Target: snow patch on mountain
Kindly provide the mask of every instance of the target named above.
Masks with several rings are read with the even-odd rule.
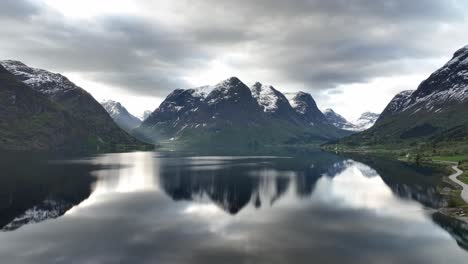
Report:
[[[363,131],[368,129],[374,125],[378,118],[379,118],[380,114],[369,112],[365,112],[356,120],[351,123],[355,126],[355,131]]]
[[[356,131],[356,127],[350,122],[344,118],[344,117],[337,113],[333,110],[329,108],[322,112],[323,113],[329,122],[336,127],[342,129],[352,131]]]
[[[129,131],[137,127],[141,124],[141,120],[138,118],[129,113],[125,107],[120,103],[112,100],[106,100],[100,103],[103,107],[109,114],[117,125],[123,129],[127,131]]]
[[[12,60],[2,60],[0,64],[13,74],[23,82],[32,88],[44,94],[52,97],[56,95],[65,93],[71,90],[81,89],[73,83],[64,76],[60,74],[51,72],[41,69],[33,68],[26,65],[21,62]]]
[[[296,111],[297,112],[301,114],[305,114],[307,110],[308,106],[308,104],[302,101],[301,98],[307,97],[310,96],[311,98],[311,95],[307,93],[300,91],[299,92],[293,93],[285,93],[285,95],[288,100],[290,104]]]
[[[115,116],[120,114],[123,112],[123,108],[121,104],[118,102],[111,100],[105,100],[101,102],[101,104],[111,116]]]
[[[263,108],[264,112],[273,112],[277,110],[278,108],[278,102],[279,98],[277,94],[278,92],[270,85],[264,85],[258,82],[251,87],[252,95]]]
[[[214,90],[216,86],[205,85],[207,86],[203,86],[195,88],[189,89],[194,91],[192,91],[192,96],[196,97],[205,98]]]
[[[284,93],[284,94],[288,100],[291,106],[295,109],[297,108],[297,101],[295,99],[298,93]]]
[[[406,101],[400,111],[408,111],[415,112],[423,109],[429,112],[441,111],[445,107],[450,105],[468,102],[468,46],[465,46],[454,53],[453,58],[442,67],[436,71],[427,79],[420,84],[418,88]]]
[[[401,112],[408,106],[410,102],[409,99],[413,93],[415,91],[413,90],[407,90],[401,92],[394,96],[385,109],[382,114],[382,116],[392,115]]]

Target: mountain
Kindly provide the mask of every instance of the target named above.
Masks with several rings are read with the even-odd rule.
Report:
[[[337,129],[327,122],[322,113],[318,110],[312,97],[304,93],[297,95],[296,101],[301,107],[293,108],[286,96],[271,86],[257,83],[250,88],[236,77],[232,77],[213,86],[206,86],[190,89],[177,89],[170,93],[157,109],[145,120],[137,131],[149,141],[156,141],[161,142],[170,141],[174,144],[214,146],[227,145],[231,147],[252,146],[279,144],[291,144],[301,142],[311,142],[324,141],[346,135],[347,132]]]
[[[373,126],[376,121],[380,115],[375,113],[370,112],[366,112],[361,115],[357,120],[353,121],[348,121],[342,116],[332,110],[332,109],[328,108],[323,112],[328,121],[338,128],[350,131],[357,131],[355,132],[363,131]]]
[[[78,146],[86,143],[86,139],[85,132],[82,128],[82,123],[76,120],[66,111],[59,105],[51,101],[44,95],[37,91],[33,90],[19,80],[2,66],[0,64],[0,116],[2,117],[0,121],[0,149],[3,150],[60,150],[65,149],[69,146]]]
[[[356,130],[355,129],[355,128],[354,124],[353,124],[347,120],[342,116],[332,110],[333,109],[328,108],[323,112],[328,121],[335,126],[341,129],[352,131]]]
[[[394,96],[382,113],[381,115],[381,119],[385,119],[391,117],[389,116],[395,115],[401,112],[406,106],[410,101],[411,95],[413,94],[414,90],[407,90],[401,92]]]
[[[139,115],[140,120],[144,121],[145,120],[151,115],[152,111],[148,110],[145,110],[141,115],[140,117]]]
[[[368,129],[374,125],[378,118],[379,118],[380,114],[369,112],[364,112],[358,119],[352,122],[355,128],[355,131],[363,131]]]
[[[286,95],[291,105],[299,116],[308,124],[312,126],[316,125],[328,127],[330,124],[326,118],[323,114],[318,108],[316,102],[310,94],[303,92],[299,92],[295,93],[287,93]]]
[[[449,146],[451,151],[467,149],[468,141],[468,88],[468,45],[455,52],[451,60],[421,83],[415,91],[404,91],[395,96],[385,109],[372,128],[363,132],[344,139],[339,142],[349,145],[365,147],[384,145],[388,147],[412,147],[419,146],[419,150],[425,148],[435,152],[445,149]]]
[[[36,92],[46,97],[58,107],[66,111],[71,118],[80,124],[80,131],[86,132],[87,142],[86,147],[93,149],[98,149],[107,148],[118,145],[135,145],[140,144],[137,140],[127,134],[118,127],[103,107],[87,92],[83,89],[77,86],[62,75],[44,70],[29,67],[18,61],[6,60],[0,62],[0,64],[20,81]],[[52,117],[51,122],[55,122]]]
[[[295,124],[298,124],[302,121],[295,109],[293,109],[285,95],[280,92],[270,85],[264,85],[258,82],[256,82],[251,88],[251,92],[253,97],[261,107],[263,110],[263,112],[272,117],[279,118],[283,119]]]
[[[111,117],[118,126],[129,133],[134,129],[141,125],[141,120],[138,118],[129,113],[126,108],[121,105],[121,103],[111,100],[108,100],[101,102],[101,104]]]

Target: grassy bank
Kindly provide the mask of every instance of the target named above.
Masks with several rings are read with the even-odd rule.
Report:
[[[359,145],[335,143],[329,143],[321,146],[322,149],[337,153],[356,153],[367,154],[391,158],[409,162],[420,163],[435,161],[457,162],[465,160],[468,160],[468,148],[463,144],[457,147],[450,145],[428,146],[428,144],[410,145],[405,144],[395,145]]]

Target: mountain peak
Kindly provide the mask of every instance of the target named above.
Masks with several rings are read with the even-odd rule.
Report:
[[[269,85],[264,85],[258,82],[256,82],[251,88],[252,95],[257,101],[259,105],[263,107],[264,112],[274,112],[278,110],[282,105],[286,104],[290,108],[288,101],[284,95],[280,92],[276,90],[273,86]],[[284,103],[280,105],[280,102]]]
[[[468,45],[465,46],[459,49],[455,52],[453,58],[454,56],[454,58],[462,55],[466,53],[468,53]]]
[[[263,86],[263,84],[257,81],[258,82],[255,82],[252,86],[252,87],[259,88]]]
[[[468,101],[468,87],[466,84],[468,81],[468,45],[455,52],[453,58],[443,66],[432,74],[420,84],[416,91],[412,94],[409,106],[416,108],[424,108],[430,111],[435,111],[448,104],[455,104]]]
[[[381,115],[379,114],[368,111],[366,111],[356,120],[353,122],[356,131],[361,131],[366,130],[373,126],[379,117]]]
[[[344,140],[345,144],[352,143],[355,147],[360,146],[372,147],[378,145],[393,146],[399,149],[406,148],[415,149],[414,145],[419,149],[431,148],[435,149],[454,148],[454,142],[458,139],[462,142],[468,138],[468,129],[466,116],[468,115],[468,45],[454,52],[453,58],[422,82],[415,91],[404,91],[394,96],[371,129],[348,140]]]
[[[337,127],[343,129],[351,131],[363,131],[373,126],[376,121],[380,115],[369,111],[365,112],[356,120],[351,122],[345,119],[344,117],[337,113],[331,108],[326,108],[323,112],[328,121]]]
[[[234,76],[233,77],[229,77],[229,78],[219,83],[217,86],[220,85],[227,86],[225,85],[230,86],[234,86],[239,84],[243,82],[238,78]]]
[[[323,113],[328,121],[336,127],[341,129],[350,130],[354,130],[354,125],[332,109],[331,108],[327,108]]]
[[[72,82],[67,78],[59,73],[55,73],[45,70],[37,68],[30,67],[23,63],[19,61],[11,60],[4,60],[0,62],[0,64],[3,66],[10,72],[15,75],[18,79],[32,88],[37,91],[48,96],[52,96],[52,97],[64,95],[64,94],[77,89],[81,89]]]
[[[414,92],[414,90],[404,90],[406,91],[402,91],[393,97],[392,99],[382,113],[381,116],[382,117],[395,114],[401,112],[407,107],[410,102],[409,100],[412,95]]]
[[[141,124],[141,120],[129,113],[127,109],[119,102],[112,100],[105,100],[100,103],[103,107],[109,114],[118,126],[122,128],[124,130],[128,132],[137,127]]]
[[[100,104],[87,92],[70,81],[65,76],[42,69],[30,67],[21,62],[12,60],[0,61],[0,64],[8,71],[15,76],[15,79],[26,85],[28,89],[34,90],[36,94],[40,94],[55,104],[59,105],[61,109],[65,110],[70,120],[75,120],[77,126],[71,126],[69,130],[77,132],[76,136],[82,137],[85,139],[100,139],[92,142],[85,143],[85,148],[89,147],[93,148],[106,145],[111,145],[119,143],[130,144],[137,142],[127,134],[122,131],[113,121],[110,116]],[[56,135],[66,135],[61,132]],[[82,139],[76,138],[80,143]]]
[[[11,66],[15,65],[19,66],[24,67],[27,65],[22,62],[17,60],[2,60],[1,59],[0,64],[5,65],[5,64],[8,65],[13,65]]]
[[[104,100],[100,103],[112,117],[113,114],[119,114],[124,109],[125,109],[119,102],[112,100]]]

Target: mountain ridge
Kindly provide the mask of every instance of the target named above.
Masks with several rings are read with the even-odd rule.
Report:
[[[161,141],[168,140],[173,141],[181,141],[190,144],[196,141],[207,145],[224,144],[230,143],[244,145],[284,144],[301,141],[306,139],[324,141],[328,139],[336,138],[347,133],[332,126],[318,109],[312,97],[304,93],[295,99],[304,108],[299,109],[292,107],[287,97],[272,86],[256,83],[250,88],[236,77],[232,77],[212,86],[205,86],[187,89],[177,89],[170,93],[157,109],[147,118],[137,130],[152,140]]]
[[[380,114],[374,113],[368,111],[363,113],[359,118],[353,121],[349,121],[345,118],[330,108],[326,108],[323,112],[328,121],[337,127],[342,129],[351,131],[356,132],[360,132],[368,129],[374,125],[378,118],[379,118]]]
[[[346,148],[374,148],[379,147],[389,149],[410,149],[441,154],[462,152],[468,149],[468,110],[468,45],[455,52],[451,59],[422,82],[415,91],[403,91],[396,95],[387,106],[373,127],[365,131],[340,140],[336,143]]]
[[[140,125],[142,121],[138,118],[133,115],[119,102],[111,100],[105,100],[100,103],[109,114],[114,121],[117,125],[128,133],[131,133],[132,130],[136,128]]]
[[[21,82],[31,89],[41,94],[67,112],[71,117],[81,124],[81,130],[87,133],[87,138],[88,144],[83,144],[95,150],[120,145],[139,145],[141,143],[129,135],[118,127],[104,108],[84,89],[76,85],[63,75],[57,73],[53,73],[46,70],[30,67],[20,61],[8,60],[2,60],[0,64],[6,70],[13,75],[15,79]]]

